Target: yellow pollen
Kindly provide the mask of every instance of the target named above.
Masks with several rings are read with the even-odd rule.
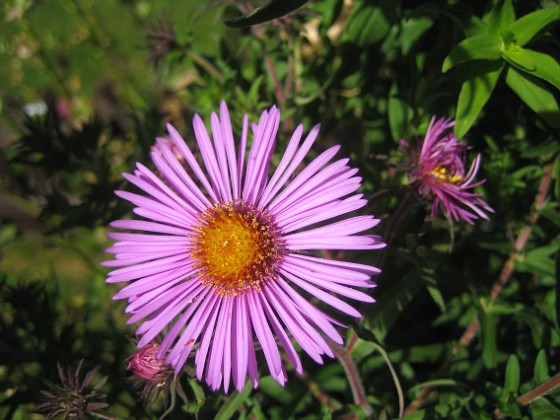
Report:
[[[457,174],[453,175],[451,175],[447,173],[448,171],[446,167],[438,166],[437,165],[431,173],[437,178],[437,179],[454,184],[459,182],[462,178],[462,176]]]
[[[236,204],[220,205],[210,209],[201,215],[201,221],[192,235],[192,246],[191,255],[196,261],[195,265],[199,270],[199,276],[203,284],[214,288],[219,295],[236,295],[250,289],[259,290],[265,282],[273,277],[282,252],[282,247],[277,228],[270,218],[251,206],[241,203]]]

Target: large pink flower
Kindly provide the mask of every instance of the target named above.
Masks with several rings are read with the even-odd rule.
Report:
[[[138,330],[140,348],[148,345],[161,334],[165,336],[157,353],[179,373],[194,349],[197,378],[204,378],[213,389],[223,388],[227,393],[231,380],[238,391],[244,388],[247,374],[255,387],[258,382],[256,348],[260,347],[271,375],[282,385],[287,379],[279,349],[280,344],[298,373],[303,369],[293,342],[297,343],[315,361],[322,364],[322,355],[334,356],[324,336],[342,344],[342,338],[335,326],[343,325],[317,307],[316,303],[326,304],[349,316],[360,317],[360,312],[339,296],[363,302],[374,302],[369,295],[354,288],[373,288],[370,276],[380,272],[377,268],[362,264],[324,259],[312,254],[312,250],[372,250],[385,246],[378,236],[363,233],[380,223],[372,216],[347,216],[367,203],[358,193],[362,181],[344,158],[331,163],[340,146],[330,147],[307,165],[303,162],[319,132],[317,125],[302,142],[303,127],[297,127],[276,169],[270,172],[281,112],[275,107],[263,112],[258,124],[252,124],[253,140],[248,149],[248,120],[245,116],[239,147],[236,151],[228,109],[222,102],[219,115],[211,114],[212,141],[200,117],[195,115],[193,123],[201,163],[175,129],[168,125],[169,139],[159,139],[151,154],[156,173],[138,162],[135,173],[123,175],[144,194],[117,191],[117,195],[135,204],[134,213],[145,220],[117,220],[110,226],[139,232],[115,232],[108,235],[117,242],[106,251],[115,254],[115,259],[104,263],[107,267],[120,267],[109,273],[107,283],[130,282],[114,298],[128,300],[127,313],[131,314],[130,323],[142,322]]]
[[[426,134],[419,153],[414,153],[414,168],[409,175],[412,182],[418,183],[418,192],[433,203],[430,217],[434,218],[440,205],[440,203],[448,217],[458,221],[462,219],[471,224],[478,218],[488,219],[486,212],[493,212],[492,208],[481,198],[482,194],[471,192],[474,188],[482,184],[485,180],[475,182],[474,179],[478,171],[481,159],[480,154],[475,158],[467,173],[465,169],[465,158],[466,146],[457,140],[453,134],[452,129],[454,122],[444,118],[437,120],[433,116]]]

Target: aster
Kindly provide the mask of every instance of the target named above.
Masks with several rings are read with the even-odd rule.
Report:
[[[488,220],[487,212],[493,212],[492,208],[481,198],[482,194],[472,192],[476,187],[483,184],[486,180],[474,181],[480,167],[481,155],[477,155],[466,172],[466,156],[467,146],[453,135],[452,128],[455,124],[452,120],[444,118],[437,119],[433,116],[419,151],[413,148],[411,153],[414,167],[409,174],[412,183],[417,184],[419,194],[432,202],[431,217],[435,217],[440,205],[448,218],[456,221],[463,220],[471,224],[477,219],[482,218]]]
[[[360,313],[341,297],[360,302],[374,302],[369,294],[355,288],[374,288],[371,276],[380,273],[378,268],[365,264],[325,259],[312,254],[314,250],[375,250],[384,246],[380,236],[364,233],[377,225],[379,220],[369,215],[348,215],[365,206],[366,200],[357,192],[362,182],[356,170],[348,166],[349,159],[332,160],[341,147],[333,145],[306,165],[302,165],[318,135],[319,125],[315,126],[303,140],[303,125],[296,128],[275,170],[271,170],[281,113],[275,106],[263,112],[258,122],[251,125],[254,140],[248,145],[249,122],[245,115],[237,152],[228,109],[223,101],[219,113],[211,116],[211,138],[201,118],[195,114],[193,125],[201,164],[176,130],[168,124],[168,138],[159,139],[151,154],[156,170],[152,171],[139,162],[135,174],[122,174],[130,183],[142,190],[143,194],[117,190],[116,195],[135,204],[134,213],[144,219],[118,220],[111,227],[133,231],[108,233],[116,243],[106,251],[115,254],[115,259],[104,263],[108,267],[119,267],[108,274],[107,283],[129,282],[114,298],[128,300],[129,323],[142,322],[137,331],[139,349],[150,344],[161,332],[164,336],[156,356],[172,366],[176,375],[180,373],[193,349],[197,377],[206,381],[214,391],[221,388],[227,393],[232,381],[236,390],[242,390],[248,377],[255,388],[258,384],[257,348],[261,350],[271,376],[283,386],[288,377],[280,353],[280,345],[297,373],[303,371],[296,344],[319,364],[325,356],[334,357],[325,336],[340,344],[343,340],[337,328],[344,325],[316,305],[329,306],[350,317],[361,317]]]
[[[188,399],[181,386],[179,377],[175,376],[172,366],[167,364],[163,358],[158,358],[157,354],[160,348],[160,343],[156,340],[137,351],[128,358],[128,362],[127,369],[131,374],[130,380],[133,384],[135,388],[141,392],[141,396],[149,405],[153,404],[159,395],[163,393],[163,403],[166,410],[160,418],[164,418],[171,413],[175,406],[176,395],[179,395],[185,404],[188,404]]]

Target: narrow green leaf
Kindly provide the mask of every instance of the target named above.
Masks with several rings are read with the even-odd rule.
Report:
[[[390,94],[388,101],[388,119],[392,137],[397,142],[402,139],[407,137],[409,133],[410,124],[413,113],[412,109],[405,101],[398,97],[396,93],[392,93],[397,90],[392,88]],[[392,86],[396,88],[396,84]]]
[[[504,0],[498,3],[494,7],[489,14],[488,19],[488,24],[489,30],[494,31],[507,27],[515,21],[515,11],[511,0]]]
[[[509,66],[507,70],[505,80],[508,85],[520,98],[524,103],[544,120],[553,128],[560,128],[560,109],[554,95],[549,90],[547,85],[537,78],[519,70],[513,66]]]
[[[515,47],[504,50],[503,55],[506,60],[519,69],[542,79],[553,85],[560,91],[560,64],[552,57],[550,55],[527,49],[523,49],[522,47],[515,46]]]
[[[512,354],[508,359],[506,368],[504,386],[502,395],[504,400],[508,398],[510,394],[517,395],[520,383],[520,371],[519,362],[516,356]]]
[[[560,410],[554,403],[550,401],[546,398],[536,398],[529,406],[530,418],[537,419],[557,420],[560,419]]]
[[[359,46],[364,47],[376,43],[385,37],[389,31],[393,22],[397,19],[398,15],[394,0],[382,0],[374,3],[367,1],[362,2],[359,6],[355,6],[348,20],[341,38],[342,43],[348,42],[355,43]]]
[[[398,281],[388,290],[382,295],[382,299],[379,299],[375,305],[370,305],[370,308],[366,315],[364,322],[364,327],[370,329],[378,340],[382,341],[385,336],[394,323],[401,314],[403,310],[422,288],[425,285],[418,275],[417,271],[414,269]]]
[[[476,63],[476,66],[469,66],[467,79],[463,84],[459,95],[457,107],[456,123],[454,131],[457,138],[461,138],[467,133],[491,95],[495,87],[503,67],[503,62],[497,61],[482,61]]]
[[[443,296],[440,291],[435,277],[435,270],[431,267],[423,267],[421,271],[420,276],[425,283],[428,291],[430,295],[434,301],[438,306],[441,312],[446,312],[446,307],[445,302]]]
[[[233,393],[230,397],[222,406],[214,418],[216,420],[226,420],[230,419],[243,404],[249,395],[252,389],[251,382],[247,380],[247,383],[243,391]]]
[[[485,368],[492,369],[496,367],[497,359],[496,330],[496,320],[494,315],[488,312],[486,312],[481,308],[479,311],[479,320],[481,328],[482,357]]]
[[[414,44],[432,27],[434,23],[433,19],[422,15],[421,17],[408,19],[402,22],[400,40],[401,38],[401,49],[403,56],[408,55]]]
[[[542,35],[555,23],[560,19],[560,6],[543,9],[524,16],[511,24],[507,29],[514,34],[517,45],[523,46]]]
[[[499,60],[501,57],[501,52],[502,40],[500,36],[494,33],[474,36],[466,39],[456,45],[445,59],[442,66],[442,72],[446,72],[453,67],[462,63],[474,60]]]
[[[536,358],[533,372],[534,380],[537,384],[543,383],[550,378],[548,368],[548,364],[545,349],[541,349],[538,353]]]
[[[236,18],[224,21],[225,24],[233,28],[239,28],[248,27],[275,19],[283,16],[299,8],[310,0],[271,0],[270,2],[246,15]]]

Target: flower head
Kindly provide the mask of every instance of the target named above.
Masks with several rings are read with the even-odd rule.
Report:
[[[46,418],[53,419],[60,415],[64,415],[66,419],[87,419],[91,413],[107,407],[109,405],[104,402],[106,395],[98,390],[106,383],[106,376],[93,385],[93,379],[99,368],[97,367],[87,373],[83,381],[80,378],[80,371],[83,363],[82,359],[76,369],[69,368],[66,374],[60,365],[58,365],[58,371],[60,383],[46,382],[49,389],[41,391],[44,402],[38,408],[39,411],[47,413]]]
[[[321,364],[323,355],[334,356],[322,334],[341,344],[343,339],[335,327],[343,325],[315,305],[318,301],[352,317],[359,317],[361,313],[339,296],[362,302],[373,302],[369,295],[354,288],[373,288],[371,276],[380,272],[377,268],[363,264],[324,259],[312,254],[312,250],[372,250],[385,246],[377,235],[363,234],[380,222],[372,216],[348,216],[367,203],[357,192],[362,182],[345,158],[332,162],[340,146],[330,147],[303,168],[303,162],[318,135],[319,126],[314,127],[302,142],[303,126],[297,126],[276,169],[270,170],[281,114],[276,107],[262,113],[259,122],[251,125],[254,140],[248,145],[249,120],[245,117],[237,152],[227,106],[222,102],[219,115],[211,114],[211,138],[200,116],[194,116],[193,124],[201,163],[176,130],[168,125],[171,148],[166,140],[158,139],[158,148],[151,153],[156,173],[139,163],[134,174],[123,174],[127,180],[142,190],[143,195],[117,190],[117,195],[135,204],[134,213],[146,220],[119,220],[112,223],[113,227],[137,232],[113,232],[108,235],[117,242],[106,251],[115,254],[116,259],[103,264],[109,267],[120,267],[109,273],[107,282],[129,282],[114,298],[128,300],[126,311],[131,314],[130,323],[143,321],[137,331],[141,338],[137,346],[143,348],[162,332],[165,336],[155,357],[162,358],[179,373],[194,349],[197,378],[204,379],[215,390],[222,388],[227,392],[232,381],[237,390],[243,390],[248,375],[254,387],[258,385],[257,348],[261,348],[270,374],[282,385],[287,379],[279,348],[283,348],[297,372],[302,372],[302,366],[294,341],[314,360]]]
[[[170,366],[161,359],[156,356],[161,344],[153,342],[142,348],[131,356],[130,356],[127,368],[130,371],[134,374],[150,382],[161,383],[172,377],[173,372],[170,370]]]
[[[432,202],[431,218],[434,218],[438,209],[441,204],[447,216],[458,222],[461,218],[472,225],[477,218],[489,219],[485,212],[493,212],[492,208],[481,199],[482,195],[471,191],[486,180],[475,182],[474,179],[480,166],[481,156],[477,155],[468,171],[465,170],[465,156],[467,147],[454,136],[452,130],[454,122],[444,118],[437,120],[433,116],[420,149],[412,149],[413,170],[408,174],[412,182],[418,184],[418,193]]]
[[[157,356],[160,346],[159,342],[155,341],[143,347],[128,358],[128,364],[127,368],[132,374],[130,380],[135,388],[141,391],[141,396],[149,405],[153,403],[162,392],[164,406],[167,410],[161,418],[168,414],[174,409],[175,403],[175,393],[179,395],[185,404],[188,404],[188,400],[180,384],[180,379],[175,377],[173,368],[165,362],[164,358]]]

